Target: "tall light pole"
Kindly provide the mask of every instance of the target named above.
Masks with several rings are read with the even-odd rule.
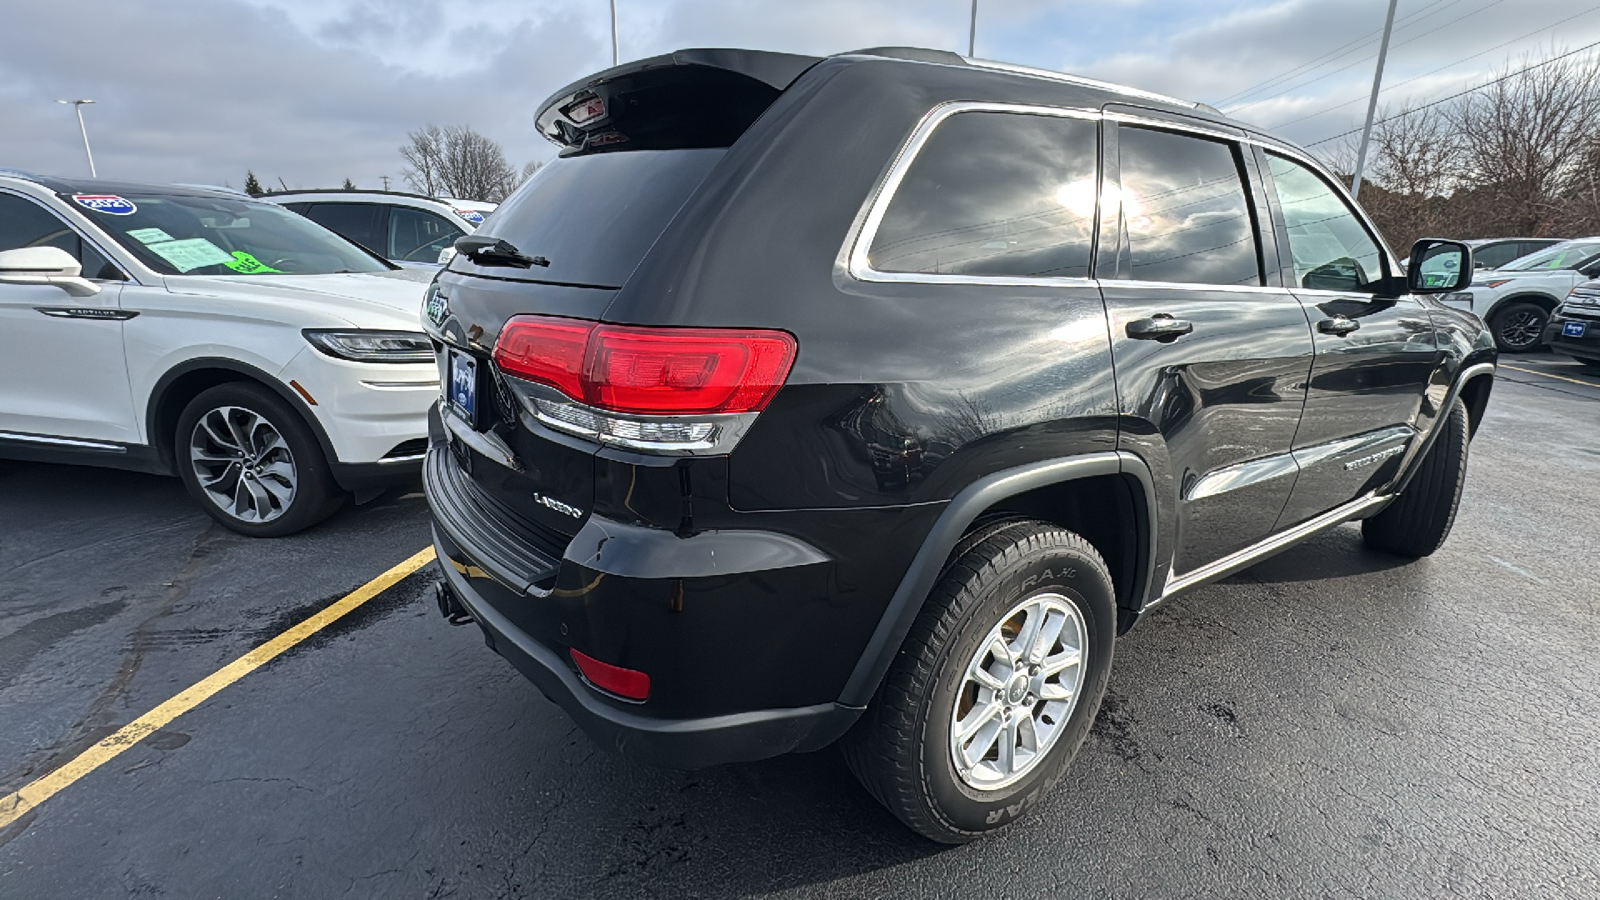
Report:
[[[610,0],[611,32],[612,54],[612,63],[614,67],[619,64],[619,50],[617,21],[616,0]]]
[[[58,100],[57,102],[63,104],[70,104],[74,106],[80,126],[80,130],[83,140],[88,164],[93,178],[97,178],[96,172],[82,113],[82,106],[96,102],[89,99],[78,99],[76,100]]]
[[[1366,116],[1358,151],[1358,156],[1352,180],[1351,190],[1352,198],[1357,198],[1362,180],[1376,108],[1398,0],[1390,0]]]
[[[967,57],[971,58],[975,56],[975,35],[978,0],[972,0],[969,27],[969,45]]]

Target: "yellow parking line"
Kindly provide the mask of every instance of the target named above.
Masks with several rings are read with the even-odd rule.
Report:
[[[433,560],[435,551],[429,546],[345,596],[181,692],[83,752],[65,764],[9,795],[0,798],[0,828],[8,826],[43,802],[230,685],[357,608]]]
[[[1584,381],[1564,376],[1551,374],[1546,372],[1515,366],[1500,362],[1499,367],[1517,371],[1565,381],[1590,387],[1600,387],[1600,385],[1594,382]]]

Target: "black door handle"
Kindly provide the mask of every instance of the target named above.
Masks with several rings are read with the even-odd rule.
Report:
[[[1131,339],[1154,340],[1165,342],[1170,342],[1193,331],[1193,325],[1190,321],[1176,319],[1166,313],[1160,313],[1147,318],[1129,321],[1126,326],[1126,333]]]
[[[1359,322],[1341,315],[1326,319],[1322,320],[1318,323],[1318,330],[1325,334],[1340,336],[1348,335],[1361,327]]]

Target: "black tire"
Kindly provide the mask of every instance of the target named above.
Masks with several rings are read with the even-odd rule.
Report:
[[[1464,482],[1469,450],[1469,418],[1464,404],[1458,398],[1439,426],[1442,430],[1403,493],[1380,513],[1361,522],[1364,542],[1372,548],[1413,558],[1431,555],[1443,544],[1453,527]]]
[[[1544,344],[1543,333],[1549,321],[1549,312],[1537,304],[1525,301],[1511,303],[1495,311],[1489,323],[1497,346],[1501,352],[1512,353],[1530,352],[1539,349]]]
[[[299,413],[264,386],[249,382],[232,382],[210,388],[194,398],[181,413],[173,439],[174,462],[190,495],[217,521],[235,532],[254,537],[277,537],[295,533],[323,521],[343,504],[348,496],[338,488],[318,441]],[[245,504],[252,502],[255,495],[269,499],[267,511],[251,518],[252,511],[227,508],[202,485],[191,450],[193,440],[207,441],[203,434],[198,434],[202,417],[215,427],[219,423],[212,413],[222,417],[222,423],[249,421],[246,413],[255,415],[280,437],[287,450],[275,449],[253,460],[265,464],[252,467],[241,462],[207,464],[207,470],[221,476],[215,487],[238,498],[245,477],[255,482],[258,491],[244,491]],[[209,455],[224,445],[214,440],[205,445]],[[230,432],[222,435],[237,444],[237,436]],[[286,503],[278,498],[290,484]],[[258,430],[262,445],[267,443],[264,431]],[[287,477],[282,474],[284,464],[288,464]],[[264,486],[270,484],[273,490],[266,493]],[[247,444],[255,438],[245,435]]]
[[[1103,696],[1111,666],[1116,620],[1115,592],[1108,569],[1094,548],[1079,535],[1040,521],[1015,521],[997,525],[963,546],[934,588],[867,712],[841,743],[846,761],[863,786],[909,827],[933,842],[963,844],[1012,823],[1039,803],[1071,761],[1089,731]],[[968,664],[988,637],[1023,600],[1051,594],[1068,599],[1082,617],[1087,656],[1076,702],[1049,747],[1017,782],[991,790],[979,790],[964,782],[956,767],[951,743],[952,717],[962,699]]]

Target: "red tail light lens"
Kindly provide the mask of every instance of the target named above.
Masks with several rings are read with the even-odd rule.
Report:
[[[629,699],[644,700],[649,696],[650,680],[647,673],[615,666],[593,658],[575,649],[569,648],[569,654],[586,679],[599,688]]]
[[[508,321],[493,353],[497,365],[510,374],[554,387],[576,400],[614,412],[671,415],[751,412],[761,410],[785,381],[796,356],[796,340],[786,332],[760,329],[686,328],[649,328],[601,324],[543,316],[518,316]]]

